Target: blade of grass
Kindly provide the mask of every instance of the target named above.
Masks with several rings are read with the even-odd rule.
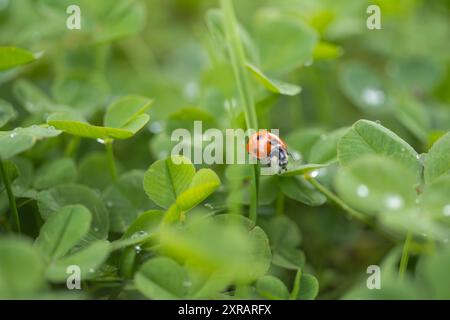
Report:
[[[407,267],[409,259],[410,248],[412,241],[412,234],[409,230],[408,232],[404,243],[403,250],[399,267],[399,276],[400,280],[403,280]]]
[[[243,45],[239,35],[238,26],[235,15],[232,0],[221,0],[220,2],[222,11],[224,16],[224,27],[227,41],[228,49],[239,94],[240,103],[243,107],[247,129],[258,130],[258,125],[254,101],[246,68],[246,60]],[[255,223],[257,218],[258,194],[259,184],[259,165],[254,165],[253,177],[251,186],[252,192],[251,194],[249,218]]]
[[[110,172],[112,179],[115,183],[117,180],[117,171],[115,163],[114,155],[113,150],[113,140],[109,140],[104,142],[106,150],[107,150],[108,160]]]
[[[20,233],[21,231],[20,221],[18,212],[14,195],[11,187],[11,183],[9,178],[6,172],[2,159],[0,159],[0,174],[4,183],[7,194],[9,201],[10,207],[13,217],[15,225],[16,230]]]

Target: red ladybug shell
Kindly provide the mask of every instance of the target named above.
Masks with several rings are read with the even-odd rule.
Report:
[[[287,145],[276,135],[265,130],[259,130],[259,131],[250,136],[246,149],[250,154],[258,159],[264,159],[270,156],[270,152],[274,146],[278,146],[286,150],[287,150]]]

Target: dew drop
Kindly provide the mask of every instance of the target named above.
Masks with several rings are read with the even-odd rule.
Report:
[[[397,210],[403,207],[404,202],[401,196],[394,194],[391,194],[387,195],[385,200],[385,204],[388,209]]]
[[[134,233],[133,234],[131,237],[133,239],[144,237],[148,235],[148,233],[144,231],[140,230],[142,231],[138,231]]]
[[[385,102],[385,96],[384,92],[378,89],[374,88],[365,88],[362,93],[362,98],[367,105],[372,106],[378,106]]]
[[[101,144],[105,144],[105,140],[99,138],[98,137],[97,142]]]
[[[198,84],[192,80],[185,85],[183,89],[185,97],[186,97],[189,99],[193,99],[197,97],[198,96],[199,88]]]
[[[167,157],[168,155],[169,154],[165,151],[162,151],[158,153],[158,157],[159,159],[163,159]]]
[[[134,247],[136,252],[136,253],[140,253],[142,250],[141,246],[138,245]]]
[[[207,203],[205,203],[204,206],[205,207],[209,209],[214,209],[214,208],[211,204]]]
[[[164,124],[162,122],[156,121],[155,122],[151,122],[148,127],[149,131],[154,134],[157,134],[162,132],[164,128]]]
[[[365,185],[359,185],[357,188],[357,195],[362,198],[364,198],[368,196],[369,194],[369,188]]]
[[[17,133],[13,131],[9,136],[11,138],[15,138],[17,135]]]
[[[444,206],[443,211],[444,216],[450,216],[450,204],[448,204]]]
[[[319,175],[319,171],[317,170],[315,170],[309,173],[309,175],[310,177],[315,178]]]

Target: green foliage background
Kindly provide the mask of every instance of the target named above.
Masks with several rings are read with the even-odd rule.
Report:
[[[450,299],[450,133],[450,3],[445,0],[373,0],[280,0],[234,1],[235,22],[229,0],[125,0],[121,1],[55,0],[0,0],[0,259],[0,299],[67,299],[109,298],[114,299],[243,299]],[[194,120],[203,120],[203,128],[278,128],[290,151],[298,156],[283,175],[259,176],[249,165],[192,165],[188,159],[168,157],[173,146],[169,135],[176,128],[192,129]],[[382,30],[366,29],[367,5],[376,4],[381,7]],[[81,8],[81,30],[66,29],[67,6],[77,4]],[[67,290],[66,282],[70,265],[81,266],[81,290]],[[369,290],[366,285],[369,265],[381,266],[381,290]]]

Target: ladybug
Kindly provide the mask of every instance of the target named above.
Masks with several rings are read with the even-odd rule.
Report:
[[[286,143],[283,141],[276,135],[266,130],[260,130],[250,136],[246,148],[247,152],[252,156],[259,160],[261,164],[269,166],[269,168],[273,160],[275,160],[279,167],[279,173],[283,170],[287,171],[288,160],[288,156],[292,154],[288,152]]]

